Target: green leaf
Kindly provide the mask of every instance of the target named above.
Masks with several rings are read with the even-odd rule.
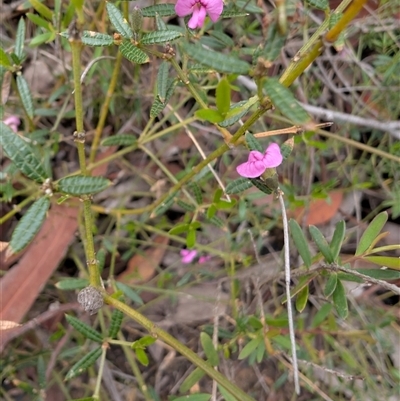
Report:
[[[230,109],[231,89],[230,84],[227,78],[223,77],[219,82],[216,88],[216,103],[219,113],[225,116],[228,112]]]
[[[344,287],[340,280],[338,280],[336,288],[333,294],[333,302],[336,310],[340,318],[345,319],[348,315],[348,306],[347,299]]]
[[[292,137],[287,140],[281,145],[281,153],[283,157],[284,160],[286,160],[292,152],[292,151],[294,147],[294,138]]]
[[[337,273],[333,272],[331,272],[325,286],[324,291],[324,296],[327,298],[331,296],[334,292],[336,289],[338,281],[338,277]]]
[[[164,61],[159,65],[159,70],[157,76],[157,93],[160,100],[163,104],[165,101],[167,92],[168,84],[168,74],[169,66],[168,62]]]
[[[198,62],[202,64],[210,67],[217,71],[221,72],[239,74],[248,74],[250,69],[250,65],[246,62],[228,54],[219,53],[203,47],[199,44],[190,45],[184,42],[183,47],[186,54],[193,59]]]
[[[102,140],[101,145],[104,146],[130,146],[136,143],[137,142],[137,138],[133,135],[127,134],[118,134],[120,135],[116,135],[110,136]]]
[[[157,12],[155,17],[156,19],[156,26],[158,31],[167,30],[168,30],[166,23],[163,20],[161,16],[160,16]]]
[[[155,337],[148,335],[147,335],[132,343],[132,347],[133,349],[138,348],[145,348],[155,343],[156,339]]]
[[[90,46],[109,46],[113,44],[114,43],[114,39],[112,36],[102,33],[91,31],[84,30],[81,39],[83,44]]]
[[[172,235],[179,235],[185,233],[189,230],[190,226],[188,223],[179,223],[170,229],[168,233]]]
[[[228,183],[226,187],[226,193],[230,195],[230,194],[234,194],[242,192],[252,187],[253,185],[251,181],[247,178],[240,178],[235,180]]]
[[[197,383],[204,377],[205,373],[204,371],[198,368],[197,368],[191,373],[190,373],[188,377],[184,380],[179,389],[180,394],[181,393],[185,393],[188,391]]]
[[[48,177],[48,176],[44,168],[34,154],[33,150],[27,142],[18,135],[7,125],[0,121],[0,144],[3,148],[5,153],[18,169],[29,178],[39,183],[43,183]]]
[[[138,361],[144,366],[148,366],[149,362],[149,360],[145,350],[141,348],[136,348],[138,349],[134,349],[135,354]]]
[[[15,54],[21,61],[24,55],[24,51],[25,31],[26,31],[25,22],[24,18],[20,18],[18,25],[15,42],[15,46],[14,51]]]
[[[190,204],[179,199],[178,201],[177,199],[177,205],[183,209],[188,212],[193,212],[197,209],[196,208],[193,204]]]
[[[266,44],[264,48],[261,53],[261,56],[266,60],[270,62],[275,61],[280,54],[285,43],[286,39],[286,35],[282,35],[279,29],[278,24],[270,24],[267,35]]]
[[[11,63],[7,54],[0,46],[0,65],[3,66],[7,67],[11,67]]]
[[[168,83],[167,85],[168,87],[165,99],[165,102],[161,102],[161,101],[157,95],[156,97],[150,111],[150,116],[152,117],[156,117],[165,107],[169,100],[172,96],[174,92],[175,88],[177,82],[176,81],[172,79],[168,79]]]
[[[143,301],[136,291],[135,291],[130,287],[125,284],[122,283],[117,281],[116,284],[117,288],[124,293],[124,295],[133,301],[133,302],[139,304],[137,305],[142,305],[144,304]]]
[[[22,75],[17,75],[16,79],[19,95],[20,93],[21,100],[25,110],[28,116],[32,119],[33,117],[34,111],[31,94],[29,87],[25,79]]]
[[[259,345],[261,341],[263,341],[261,336],[259,336],[254,339],[253,339],[248,343],[246,345],[242,350],[239,355],[238,358],[240,360],[247,358],[252,352],[256,350],[256,349]]]
[[[108,337],[112,338],[116,338],[120,329],[124,315],[120,310],[115,309],[112,314],[111,319]]]
[[[363,258],[363,259],[375,264],[398,270],[400,270],[400,259],[396,257],[384,256],[368,256]]]
[[[219,364],[219,357],[217,352],[215,348],[214,347],[213,342],[209,335],[207,333],[203,332],[200,335],[200,340],[204,351],[209,363],[213,366],[218,366]]]
[[[175,5],[173,4],[158,4],[156,5],[146,7],[141,10],[144,17],[155,17],[157,13],[160,17],[164,17],[176,15],[175,9]]]
[[[66,314],[65,316],[68,323],[73,327],[85,337],[99,343],[103,343],[103,336],[97,331],[85,323],[81,321],[73,316]]]
[[[267,186],[267,182],[262,180],[258,178],[251,178],[250,180],[253,185],[257,188],[264,193],[269,194],[270,194],[273,192],[273,188],[271,188],[268,184]]]
[[[223,11],[220,16],[220,18],[231,18],[244,17],[249,15],[249,13],[239,9],[232,9],[228,10],[223,10]]]
[[[30,243],[37,233],[45,220],[47,212],[50,206],[50,199],[46,197],[42,197],[32,204],[18,223],[13,232],[9,245],[9,247],[14,254],[22,250]]]
[[[197,204],[201,205],[203,202],[203,198],[202,191],[198,184],[195,182],[191,182],[189,185],[189,187],[192,191],[195,197]]]
[[[226,390],[225,389],[225,388],[218,384],[218,389],[221,394],[223,397],[225,401],[237,401],[237,398],[235,397]]]
[[[60,290],[65,290],[63,291],[72,290],[83,289],[89,285],[89,283],[88,279],[78,278],[73,278],[67,277],[69,278],[61,278],[54,286]]]
[[[28,46],[32,48],[38,46],[44,43],[48,43],[54,40],[56,35],[55,34],[54,32],[45,32],[45,33],[37,35],[38,36],[33,37]]]
[[[219,111],[211,109],[200,109],[195,112],[195,116],[199,118],[200,119],[208,121],[212,123],[216,123],[220,122],[224,120],[224,116],[221,115]]]
[[[264,153],[264,151],[261,144],[260,143],[254,136],[254,135],[249,132],[248,131],[245,135],[245,140],[248,147],[250,151],[259,151],[260,153]]]
[[[214,30],[209,33],[226,47],[234,47],[235,45],[235,43],[233,39],[229,36],[223,32],[218,30]]]
[[[387,212],[382,212],[377,215],[370,223],[364,232],[356,249],[355,256],[361,255],[365,253],[373,243],[375,239],[379,234],[387,221],[388,217]]]
[[[190,229],[187,234],[186,239],[186,245],[188,249],[192,249],[196,244],[196,230],[192,229]]]
[[[70,369],[65,378],[65,380],[69,380],[77,376],[95,363],[102,353],[102,347],[99,347],[94,349],[88,353],[82,358]]]
[[[307,284],[298,294],[296,298],[296,307],[297,311],[301,313],[304,309],[307,303],[309,295],[309,287]]]
[[[330,250],[331,248],[332,255],[334,262],[337,261],[343,242],[345,235],[346,223],[342,220],[336,224],[336,225],[334,233],[332,239],[330,243]]]
[[[126,38],[133,38],[133,32],[130,27],[128,23],[123,16],[120,10],[113,4],[107,1],[106,6],[108,15],[111,22],[114,27],[120,34]]]
[[[112,184],[107,178],[95,176],[97,177],[78,175],[67,177],[61,179],[58,183],[58,191],[71,195],[77,195],[75,196],[94,194],[102,191]]]
[[[40,27],[50,32],[54,30],[54,29],[51,23],[42,18],[38,15],[37,14],[27,13],[26,15],[29,20],[33,22],[36,26]]]
[[[29,2],[38,13],[43,17],[50,21],[51,21],[53,16],[53,12],[46,6],[41,2],[38,0],[29,0]]]
[[[333,263],[334,261],[332,253],[327,242],[325,238],[318,228],[316,226],[310,225],[309,228],[310,233],[313,238],[315,243],[327,262],[328,263]]]
[[[168,195],[162,203],[158,206],[156,208],[153,212],[151,217],[155,217],[161,214],[162,214],[170,208],[170,207],[174,202],[175,197],[177,194],[177,192],[173,192],[172,194]]]
[[[149,58],[147,54],[137,47],[133,45],[130,41],[124,41],[119,47],[119,49],[123,56],[127,59],[138,64],[143,64],[149,62]]]
[[[37,363],[37,379],[39,386],[40,389],[42,390],[46,388],[46,369],[44,360],[42,355],[39,355]]]
[[[179,397],[174,399],[174,401],[210,401],[208,400],[212,397],[210,396],[212,395],[208,394],[197,393],[195,394]]]
[[[323,11],[325,10],[329,10],[329,1],[327,0],[305,0],[305,3],[312,7]]]
[[[322,305],[320,309],[315,315],[312,320],[311,325],[312,328],[316,328],[320,326],[325,320],[330,313],[332,309],[332,304],[328,303]]]
[[[264,85],[265,90],[268,96],[275,107],[286,117],[291,121],[296,124],[303,124],[309,122],[310,118],[306,111],[302,107],[294,97],[291,91],[280,83],[277,79],[273,78],[268,78]]]
[[[164,30],[162,31],[155,31],[143,34],[140,40],[140,43],[144,45],[150,45],[164,43],[172,41],[184,35],[181,32],[169,30]]]
[[[396,280],[400,278],[400,271],[398,270],[382,269],[354,269],[358,272],[365,275],[376,279],[385,280]],[[399,268],[400,266],[400,259],[398,259],[399,263]]]
[[[289,224],[291,235],[293,239],[295,246],[307,268],[310,268],[312,263],[312,259],[308,243],[302,230],[296,220],[290,218]]]

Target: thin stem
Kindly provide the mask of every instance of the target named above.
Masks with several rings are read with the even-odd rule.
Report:
[[[101,382],[102,380],[105,361],[107,349],[108,348],[107,344],[103,344],[101,357],[99,363],[99,369],[97,377],[96,385],[95,390],[93,395],[93,399],[99,400],[100,398]]]
[[[217,371],[208,363],[201,358],[195,353],[181,343],[172,336],[160,328],[140,313],[126,305],[120,301],[104,293],[104,298],[105,302],[113,306],[131,318],[142,326],[154,337],[160,339],[172,347],[178,352],[206,373],[211,378],[216,381],[228,391],[233,396],[239,401],[253,401],[255,400],[227,379],[227,378]]]
[[[293,366],[295,390],[298,395],[300,394],[299,372],[298,367],[297,355],[296,350],[296,343],[294,326],[293,317],[292,304],[290,290],[291,275],[290,268],[289,236],[288,229],[288,224],[286,210],[284,202],[282,191],[278,191],[278,196],[282,212],[283,229],[284,239],[284,254],[285,276],[286,291],[287,305],[288,317],[289,329],[289,333],[291,345]]]

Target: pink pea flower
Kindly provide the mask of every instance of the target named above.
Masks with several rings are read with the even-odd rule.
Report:
[[[196,250],[192,250],[184,249],[180,251],[181,258],[181,262],[184,264],[188,264],[193,262],[197,255],[197,251]]]
[[[209,255],[204,255],[206,256],[201,256],[199,259],[198,263],[201,264],[203,264],[207,262],[211,259],[211,256]]]
[[[15,132],[17,132],[19,124],[20,124],[20,119],[16,116],[12,115],[4,120],[3,122],[7,125]]]
[[[223,9],[223,0],[178,0],[175,6],[175,10],[178,16],[182,17],[193,14],[188,23],[188,27],[192,29],[199,28],[203,26],[206,15],[207,13],[213,22],[217,21],[221,14]]]
[[[249,155],[248,161],[236,167],[237,173],[243,177],[250,178],[255,178],[260,176],[264,173],[266,169],[271,168],[277,167],[282,163],[283,157],[280,150],[279,145],[275,143],[271,143],[266,150],[264,154],[258,151],[251,151]]]

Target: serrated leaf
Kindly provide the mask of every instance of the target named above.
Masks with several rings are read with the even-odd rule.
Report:
[[[33,103],[30,90],[28,85],[25,79],[22,75],[17,75],[16,79],[18,91],[21,98],[22,103],[27,114],[32,120],[34,113]]]
[[[113,4],[107,1],[106,6],[108,15],[111,22],[114,27],[120,34],[126,38],[133,38],[133,32],[128,23],[123,16],[120,10]]]
[[[115,39],[111,36],[107,34],[91,31],[84,30],[82,35],[81,38],[83,44],[90,46],[109,46],[113,44]]]
[[[119,47],[119,51],[121,52],[123,56],[129,60],[138,64],[143,64],[149,62],[149,58],[147,54],[137,47],[133,45],[130,41],[124,41]]]
[[[326,283],[324,290],[324,296],[327,298],[331,296],[334,292],[336,289],[337,284],[338,280],[338,276],[337,273],[333,272],[331,272]]]
[[[102,347],[99,347],[94,349],[88,353],[82,358],[70,369],[65,378],[65,380],[69,380],[77,376],[95,363],[102,353]]]
[[[111,319],[108,337],[112,338],[116,338],[121,326],[124,314],[119,310],[115,309],[112,314]]]
[[[50,206],[50,199],[46,197],[43,197],[32,204],[18,223],[13,232],[8,248],[12,250],[13,254],[17,253],[26,247],[30,243],[41,227],[45,220],[47,212]]]
[[[186,54],[193,59],[198,62],[204,65],[211,67],[217,71],[221,72],[237,74],[242,74],[247,75],[250,69],[250,65],[246,62],[228,54],[219,53],[203,47],[199,44],[191,44],[184,43],[183,48]]]
[[[377,215],[370,223],[364,232],[356,249],[355,256],[358,256],[364,254],[372,244],[375,238],[378,236],[386,222],[387,222],[388,216],[387,212],[382,212]]]
[[[345,235],[345,231],[346,227],[345,222],[341,219],[336,225],[334,233],[332,239],[330,243],[330,248],[332,253],[333,261],[337,261],[338,256],[342,246]]]
[[[140,40],[140,43],[144,45],[150,45],[164,43],[172,41],[182,36],[183,36],[183,34],[177,31],[168,30],[165,30],[161,31],[155,31],[143,34]]]
[[[124,295],[139,305],[143,305],[143,301],[136,291],[135,291],[130,287],[125,284],[122,283],[117,281],[116,284],[117,288],[124,293]]]
[[[95,176],[97,177],[78,175],[74,176],[66,177],[61,179],[58,183],[57,189],[61,192],[71,195],[77,195],[75,196],[94,194],[102,191],[112,184],[107,178]]]
[[[158,206],[157,206],[155,210],[153,211],[152,216],[156,217],[157,216],[164,213],[166,211],[167,211],[174,202],[175,197],[177,194],[177,192],[174,192],[166,197],[164,201]]]
[[[146,351],[141,348],[136,348],[138,349],[134,349],[135,354],[138,361],[144,366],[148,366],[149,362],[148,355],[147,357]]]
[[[247,358],[252,352],[256,350],[262,340],[261,336],[256,337],[258,338],[253,339],[248,343],[245,346],[240,353],[238,357],[239,361],[240,360]]]
[[[198,393],[194,394],[180,397],[174,399],[174,401],[209,401],[211,397],[211,395],[209,394],[205,394]]]
[[[179,389],[180,394],[181,393],[185,393],[187,392],[197,383],[204,377],[205,373],[204,371],[198,368],[197,368],[191,373],[190,373],[188,377],[184,380]]]
[[[175,9],[175,5],[173,4],[159,4],[151,6],[150,6],[143,8],[142,9],[142,13],[144,17],[155,17],[157,13],[161,17],[173,16],[171,15],[176,15]]]
[[[103,343],[103,336],[97,331],[83,322],[71,315],[65,314],[65,315],[67,322],[85,337],[99,343]]]
[[[367,256],[363,258],[363,259],[375,264],[382,266],[387,267],[398,270],[400,270],[400,260],[398,257],[382,256]]]
[[[286,117],[291,121],[296,124],[303,124],[309,122],[310,118],[306,111],[302,107],[299,103],[294,97],[291,91],[280,83],[277,79],[272,78],[268,78],[264,85],[265,90],[268,96],[275,107]]]
[[[117,135],[114,135],[106,138],[102,140],[101,145],[104,146],[130,146],[136,143],[137,142],[137,138],[133,135],[127,134],[121,134]]]
[[[334,259],[331,251],[327,242],[325,238],[318,228],[316,226],[310,225],[309,228],[310,233],[313,238],[315,243],[327,262],[328,263],[333,263]]]
[[[24,51],[25,31],[26,31],[24,18],[20,18],[18,25],[15,42],[15,45],[14,52],[21,61],[24,55]]]
[[[297,294],[296,301],[296,308],[299,313],[301,313],[304,309],[307,303],[309,295],[309,285],[307,285]]]
[[[228,112],[230,109],[231,89],[230,84],[227,78],[223,77],[219,82],[216,88],[216,102],[217,108],[220,114],[225,116]]]
[[[271,188],[268,184],[270,183],[262,180],[258,178],[251,178],[250,180],[253,185],[261,191],[266,194],[270,194],[273,192],[274,188]],[[268,180],[272,183],[274,181],[270,180]]]
[[[306,4],[307,4],[312,7],[323,11],[325,10],[329,10],[329,1],[327,0],[305,0]]]
[[[200,335],[200,340],[204,351],[209,363],[213,366],[218,366],[219,364],[219,357],[217,352],[215,348],[214,347],[213,342],[209,335],[207,333],[203,332]]]
[[[343,285],[340,280],[338,280],[336,288],[334,292],[333,293],[333,302],[336,310],[340,318],[345,319],[348,315],[348,304],[344,286]]]
[[[242,192],[252,187],[253,185],[251,181],[247,178],[240,178],[235,180],[228,183],[226,187],[226,193],[229,194],[234,194]]]
[[[169,66],[168,62],[164,61],[159,65],[159,70],[157,74],[157,93],[160,100],[163,104],[165,101],[167,92],[168,84],[168,74]]]
[[[211,122],[212,123],[216,123],[220,122],[224,120],[224,116],[222,116],[218,110],[208,109],[200,109],[195,112],[195,116],[200,119]]]
[[[302,230],[296,220],[290,218],[289,224],[291,235],[293,239],[295,246],[307,268],[310,268],[312,263],[312,259],[308,243]]]
[[[48,177],[47,173],[41,163],[34,154],[33,150],[27,142],[26,142],[7,125],[0,121],[0,144],[3,148],[5,153],[8,157],[23,174],[35,181],[42,184]]]
[[[38,13],[43,17],[50,21],[52,20],[53,13],[48,7],[38,0],[29,0],[29,2]]]
[[[260,143],[254,136],[254,135],[249,132],[248,131],[245,135],[245,140],[248,147],[250,151],[259,151],[260,153],[264,153],[264,151],[261,144]]]
[[[80,278],[73,278],[67,277],[69,278],[61,278],[54,286],[60,290],[68,291],[66,290],[73,290],[82,289],[88,286],[90,282],[86,279]]]

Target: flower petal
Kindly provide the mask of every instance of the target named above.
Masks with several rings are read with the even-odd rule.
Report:
[[[181,258],[181,262],[185,264],[188,264],[193,262],[197,255],[197,251],[195,250],[190,250],[184,249],[180,251]]]
[[[203,0],[203,2],[202,2],[205,6],[208,14],[213,22],[216,22],[220,16],[222,12],[223,8],[223,1],[221,0]]]
[[[203,26],[206,15],[206,11],[205,7],[204,7],[198,3],[199,4],[196,4],[193,10],[193,14],[191,18],[188,23],[188,27],[191,29],[200,28]]]
[[[271,143],[266,150],[264,156],[263,160],[265,169],[266,168],[273,168],[278,166],[282,163],[283,159],[283,157],[281,153],[279,145],[275,143]]]
[[[251,162],[262,161],[265,157],[266,156],[262,153],[258,151],[254,150],[249,153],[248,162]]]
[[[236,172],[243,177],[250,178],[254,178],[258,177],[262,175],[266,169],[266,168],[263,161],[259,161],[255,162],[248,162],[241,164],[240,165],[236,167]]]
[[[175,9],[176,13],[179,17],[183,17],[188,15],[192,13],[193,11],[193,6],[195,3],[194,1],[188,0],[178,0],[175,6]]]

